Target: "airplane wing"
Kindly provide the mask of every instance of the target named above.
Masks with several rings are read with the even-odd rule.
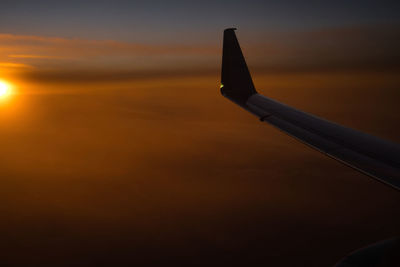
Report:
[[[257,93],[240,47],[233,28],[224,30],[221,82],[221,91],[222,95],[256,116],[261,120],[268,123],[300,141],[325,154],[400,191],[400,146],[396,144],[337,124],[299,110]]]

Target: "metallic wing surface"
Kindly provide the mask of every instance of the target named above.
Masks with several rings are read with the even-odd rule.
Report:
[[[323,153],[400,191],[400,146],[396,144],[340,125],[296,109],[257,93],[236,36],[234,27],[224,31],[221,82],[221,91],[222,95],[256,116],[261,120],[272,125],[300,141]]]

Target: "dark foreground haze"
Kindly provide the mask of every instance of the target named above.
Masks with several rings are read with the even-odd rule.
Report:
[[[208,76],[113,85],[109,88],[91,85],[97,89],[86,93],[21,95],[13,102],[24,107],[2,111],[0,140],[2,151],[0,158],[1,196],[2,261],[13,266],[18,264],[64,266],[109,263],[127,264],[186,263],[205,265],[237,264],[289,266],[295,262],[305,266],[328,266],[353,249],[397,234],[400,217],[398,212],[399,194],[394,190],[315,152],[247,114],[218,94],[218,74]],[[263,93],[330,119],[399,142],[397,94],[395,89],[400,83],[396,78],[391,85],[373,75],[348,74],[322,75],[254,76],[256,85],[264,85]],[[73,85],[70,92],[84,87]],[[331,85],[333,77],[337,83]]]
[[[336,4],[330,10],[298,8],[300,16],[290,16],[283,11],[295,9],[287,5],[254,3],[257,10],[278,10],[274,18],[263,20],[262,12],[250,18],[251,8],[238,12],[246,4],[237,2],[223,14],[222,1],[203,9],[189,6],[187,10],[167,8],[163,14],[160,2],[151,7],[141,4],[139,9],[149,11],[141,20],[156,18],[162,28],[157,32],[154,25],[140,26],[124,17],[128,11],[135,15],[134,1],[121,1],[122,8],[111,8],[111,2],[99,1],[97,9],[79,9],[74,0],[69,8],[43,5],[39,8],[8,1],[0,23],[0,78],[15,85],[15,94],[0,103],[0,266],[167,266],[331,266],[352,250],[399,234],[400,217],[398,192],[326,157],[256,119],[221,96],[219,92],[222,29],[235,26],[257,89],[266,96],[344,125],[399,143],[400,99],[399,28],[394,15],[397,5],[393,4],[392,9],[366,3],[367,9],[355,9],[355,4]],[[208,21],[202,29],[196,11],[205,16],[210,9]],[[56,20],[71,14],[79,10],[74,20]],[[110,22],[125,19],[129,29]],[[172,18],[179,18],[189,25],[184,27]],[[319,14],[313,23],[306,15]],[[232,25],[236,16],[243,25]],[[352,17],[341,9],[353,11]],[[98,15],[107,9],[105,17]]]

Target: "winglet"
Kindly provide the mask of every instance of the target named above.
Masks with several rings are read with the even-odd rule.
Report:
[[[235,33],[236,28],[229,28],[224,30],[223,51],[221,81],[221,94],[245,108],[247,99],[253,94],[257,93],[254,87],[253,82]]]

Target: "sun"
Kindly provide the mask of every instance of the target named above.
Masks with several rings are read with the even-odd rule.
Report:
[[[9,83],[5,81],[1,80],[0,81],[0,99],[2,99],[6,98],[11,94],[12,90],[12,85]]]

